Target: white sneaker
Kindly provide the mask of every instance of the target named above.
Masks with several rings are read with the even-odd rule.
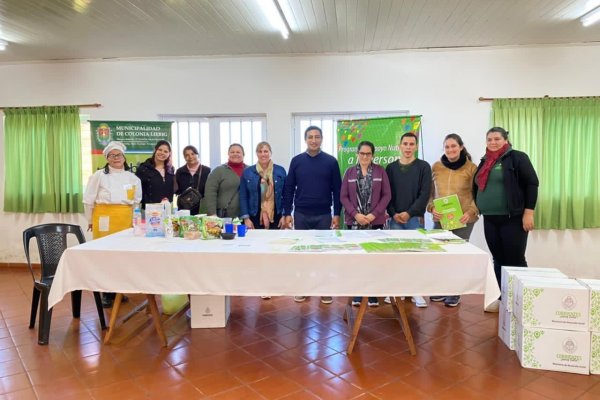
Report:
[[[391,301],[390,296],[386,296],[384,299],[384,302],[388,304],[391,304]]]
[[[496,300],[488,305],[484,310],[486,312],[493,313],[497,313],[499,312],[500,300],[496,299],[498,300]]]
[[[352,301],[351,304],[352,306],[359,307],[361,304],[361,302],[359,301]]]
[[[261,299],[266,300],[271,299],[271,296],[261,296],[260,295]]]
[[[297,302],[304,302],[306,300],[306,296],[294,296],[294,301]]]
[[[413,296],[411,300],[414,304],[415,302],[416,307],[420,308],[424,308],[428,306],[427,302],[425,301],[424,297],[420,296]]]

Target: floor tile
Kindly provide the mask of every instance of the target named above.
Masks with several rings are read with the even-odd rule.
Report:
[[[453,310],[435,303],[424,309],[417,309],[406,301],[406,309],[417,348],[417,355],[411,355],[404,335],[389,306],[383,305],[366,313],[355,348],[351,355],[345,354],[350,332],[342,318],[346,298],[336,298],[330,306],[322,305],[316,296],[299,305],[290,297],[275,297],[266,302],[256,297],[233,297],[230,320],[226,328],[190,329],[188,320],[182,318],[168,327],[169,347],[163,349],[151,324],[137,336],[123,343],[103,345],[92,293],[84,293],[80,321],[71,318],[69,298],[55,306],[49,346],[37,345],[37,330],[28,329],[31,281],[26,271],[0,270],[0,395],[0,399],[48,399],[73,400],[106,398],[149,399],[176,398],[312,400],[317,399],[482,399],[501,400],[600,399],[600,376],[587,376],[521,368],[517,357],[497,337],[497,315],[482,312],[483,297],[476,295],[463,296],[461,305]]]

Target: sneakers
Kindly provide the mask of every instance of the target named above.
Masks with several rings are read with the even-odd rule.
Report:
[[[428,306],[426,301],[425,300],[422,296],[413,296],[411,300],[412,300],[413,303],[415,303],[416,307],[420,308],[424,308]]]
[[[333,297],[329,296],[322,296],[321,299],[321,303],[325,304],[329,304],[333,303]],[[305,301],[307,297],[305,296],[294,296],[294,301],[299,303]]]
[[[371,307],[377,307],[379,306],[379,302],[377,298],[369,298],[368,301],[368,306]]]
[[[445,306],[450,307],[457,307],[460,302],[460,296],[448,296],[444,301]]]
[[[352,300],[351,305],[355,307],[359,307],[361,305],[361,301]]]
[[[260,299],[267,300],[271,299],[271,296],[259,296],[262,298]]]
[[[447,296],[431,296],[429,297],[430,301],[435,302],[441,302],[446,300]]]
[[[384,302],[388,304],[391,304],[391,301],[390,296],[386,296],[384,299]]]
[[[498,313],[499,312],[500,300],[498,299],[488,305],[484,310],[486,312],[494,313]]]

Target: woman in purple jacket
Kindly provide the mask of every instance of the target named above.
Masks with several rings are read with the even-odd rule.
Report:
[[[375,150],[373,143],[366,141],[361,141],[358,146],[358,163],[346,170],[342,183],[340,195],[340,200],[344,208],[344,221],[349,229],[382,229],[386,220],[386,208],[391,198],[391,191],[388,177],[384,168],[372,162]],[[379,305],[377,298],[369,296],[368,305],[374,307]],[[352,303],[356,306],[360,305],[361,297],[354,297]]]

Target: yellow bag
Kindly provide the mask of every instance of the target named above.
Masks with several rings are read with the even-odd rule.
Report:
[[[161,295],[161,299],[163,311],[163,314],[170,315],[175,314],[185,306],[188,301],[188,295]]]

